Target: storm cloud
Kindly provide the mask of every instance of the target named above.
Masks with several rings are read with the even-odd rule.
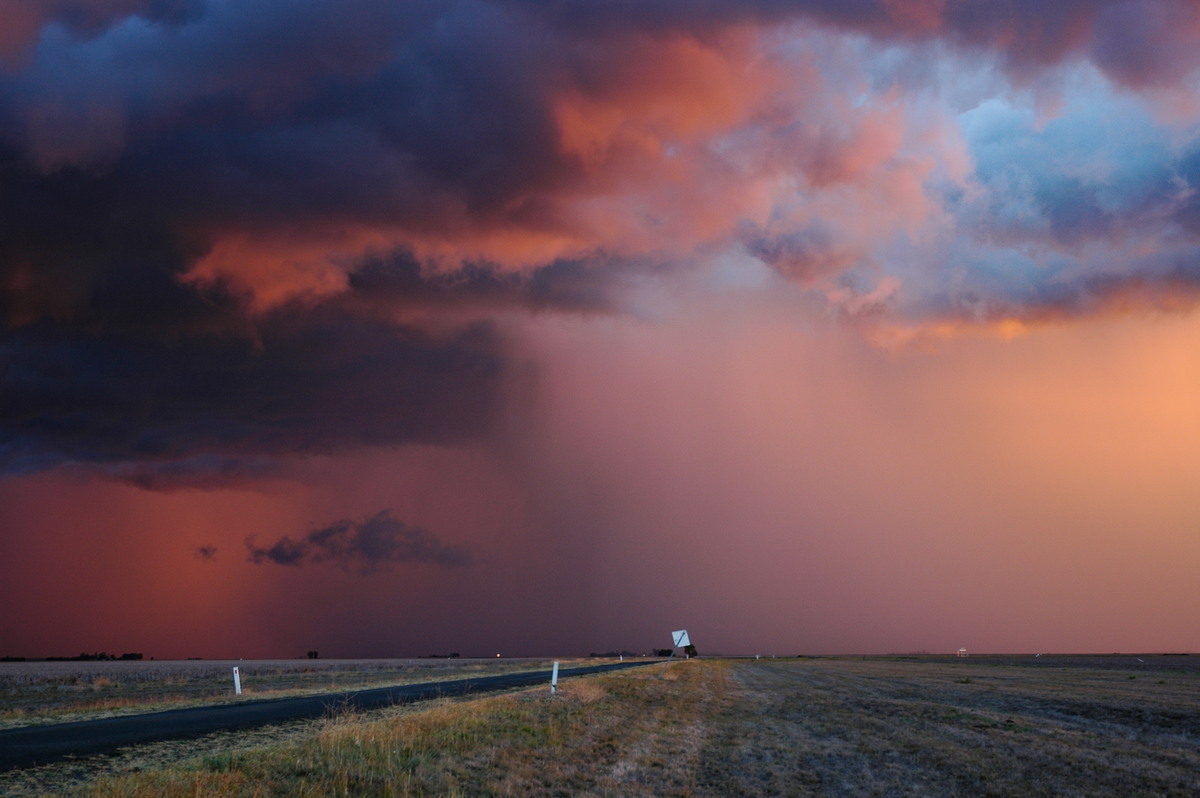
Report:
[[[0,471],[14,475],[72,464],[148,488],[214,487],[278,474],[288,457],[376,446],[477,441],[495,425],[512,359],[500,320],[524,313],[622,313],[645,281],[747,257],[807,292],[833,314],[879,331],[1035,322],[1140,308],[1190,308],[1198,295],[1197,143],[1191,132],[1200,104],[1188,87],[1200,64],[1198,9],[1188,2],[783,2],[639,3],[434,0],[360,3],[200,0],[20,1],[11,10],[0,45]]]
[[[0,463],[8,473],[23,473],[66,462],[94,464],[147,487],[222,475],[247,477],[270,469],[270,458],[292,453],[329,454],[360,446],[406,443],[447,443],[473,438],[488,427],[502,367],[493,334],[485,327],[463,329],[440,339],[418,330],[333,316],[320,323],[309,317],[295,330],[285,324],[260,332],[256,340],[234,337],[163,340],[113,330],[68,334],[51,322],[29,325],[14,332],[3,349],[4,434]],[[142,464],[130,471],[130,460]]]

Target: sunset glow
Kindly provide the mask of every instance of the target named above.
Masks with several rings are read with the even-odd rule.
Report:
[[[0,657],[138,651],[157,658],[334,656],[559,655],[666,648],[669,630],[687,627],[701,653],[1200,651],[1200,489],[1200,4],[1194,0],[767,2],[460,1],[335,3],[330,0],[19,0],[0,33]]]

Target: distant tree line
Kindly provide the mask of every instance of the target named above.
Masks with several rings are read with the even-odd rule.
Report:
[[[645,656],[645,654],[627,651],[612,651],[608,652],[602,653],[591,652],[588,657],[597,657],[612,658],[620,656],[628,657]],[[657,657],[672,657],[675,649],[667,648],[662,649],[651,649],[650,656]],[[684,653],[689,657],[699,656],[694,645],[690,645],[684,648]]]
[[[653,649],[653,655],[657,657],[671,657],[674,653],[674,649],[667,648],[665,649]],[[684,653],[687,657],[694,657],[698,656],[697,648],[693,645],[690,644],[683,649]]]
[[[47,657],[45,661],[135,661],[143,659],[143,654],[136,652],[124,653],[119,656],[105,652],[88,653],[84,652],[76,656],[72,657]]]

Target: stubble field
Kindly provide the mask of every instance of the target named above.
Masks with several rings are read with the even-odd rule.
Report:
[[[107,796],[194,795],[664,795],[689,796],[770,795],[1200,795],[1200,677],[1191,657],[1030,657],[945,660],[926,658],[695,660],[564,682],[556,696],[541,688],[466,700],[446,700],[363,715],[337,715],[254,745],[220,749],[203,740],[180,744],[174,758],[140,759],[137,750],[117,759],[125,772],[98,778],[81,776],[52,790]],[[52,784],[52,768],[0,780],[0,792],[34,794]]]

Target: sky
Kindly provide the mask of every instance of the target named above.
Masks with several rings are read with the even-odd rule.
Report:
[[[561,656],[670,647],[670,631],[686,628],[701,654],[1200,651],[1200,210],[1200,3],[1196,0],[410,0],[8,0],[0,37],[0,657],[139,652],[156,659],[321,656]]]

